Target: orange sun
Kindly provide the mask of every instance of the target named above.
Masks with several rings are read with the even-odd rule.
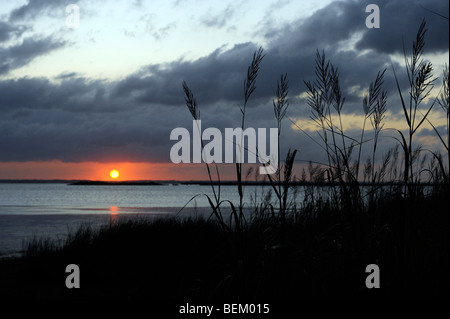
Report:
[[[110,173],[110,177],[114,179],[118,178],[119,174],[119,173],[118,171],[114,169],[115,170],[111,170]]]

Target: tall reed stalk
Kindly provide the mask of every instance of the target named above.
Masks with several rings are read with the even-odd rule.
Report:
[[[240,110],[242,115],[241,120],[241,127],[243,133],[245,129],[245,122],[246,108],[250,98],[256,89],[256,81],[261,63],[264,57],[263,53],[263,49],[261,47],[254,53],[252,61],[247,71],[247,76],[244,82],[244,101],[242,106],[240,106]],[[245,221],[245,218],[243,210],[244,203],[243,202],[244,190],[243,192],[242,173],[242,167],[244,160],[244,134],[242,134],[240,139],[239,150],[239,154],[236,154],[241,158],[235,163],[237,182],[238,191],[239,197],[239,214],[237,217],[236,226],[241,229]]]
[[[408,59],[404,48],[404,55],[409,87],[409,97],[406,101],[401,90],[398,78],[394,67],[392,66],[398,92],[400,98],[404,116],[408,126],[406,138],[400,130],[396,129],[401,138],[400,143],[404,153],[404,165],[403,180],[405,184],[405,189],[406,195],[411,196],[417,195],[417,182],[421,182],[419,176],[414,176],[414,168],[417,160],[420,154],[420,147],[414,148],[414,137],[418,130],[426,120],[435,104],[435,99],[423,113],[420,108],[422,103],[429,95],[434,86],[433,68],[431,63],[423,59],[423,55],[425,43],[426,25],[426,21],[423,20],[416,35],[416,39],[413,41],[411,57]]]
[[[239,200],[238,211],[232,201],[220,199],[220,176],[217,164],[215,165],[218,179],[218,192],[216,192],[213,181],[211,171],[207,160],[205,162],[209,180],[213,191],[214,201],[207,195],[206,196],[212,209],[214,214],[219,222],[224,228],[232,229],[234,220],[234,226],[238,232],[245,226],[246,222],[243,209],[244,205],[243,198],[242,166],[244,158],[244,137],[243,133],[240,137],[238,152],[236,156],[238,159],[235,164]],[[242,133],[245,129],[245,122],[246,108],[250,99],[256,88],[256,81],[261,63],[264,56],[262,47],[254,53],[252,61],[247,71],[247,75],[244,81],[244,99],[243,104],[240,108],[241,114],[241,125]],[[183,82],[183,90],[185,94],[185,102],[194,120],[200,119],[200,112],[197,106],[194,95],[188,86],[186,82]],[[226,201],[231,207],[230,221],[229,224],[225,223],[220,207]],[[201,145],[203,158],[203,153],[204,145],[202,140]]]
[[[207,169],[208,177],[213,194],[214,198],[214,202],[210,197],[210,196],[205,194],[212,209],[212,213],[217,219],[222,227],[226,229],[230,228],[224,220],[223,217],[220,206],[221,206],[222,202],[220,198],[220,177],[218,169],[217,164],[215,165],[217,176],[219,180],[217,192],[214,184],[210,167],[208,161],[204,161]],[[200,120],[200,111],[193,93],[189,88],[186,82],[184,80],[182,85],[185,95],[185,101],[186,105],[192,116],[195,121]],[[198,131],[201,141],[201,146],[202,158],[204,158],[204,144],[201,138],[201,134],[200,127],[197,126]],[[233,205],[231,203],[232,209],[234,209]],[[197,195],[191,199],[192,201]]]
[[[364,96],[363,103],[364,119],[359,140],[347,135],[343,126],[342,111],[345,101],[340,86],[338,69],[325,57],[325,53],[317,51],[315,62],[315,73],[316,77],[314,81],[305,81],[307,92],[307,104],[311,107],[312,113],[311,119],[315,122],[319,129],[317,133],[322,144],[321,148],[325,151],[328,162],[317,172],[324,172],[328,183],[337,186],[331,188],[333,201],[341,206],[349,208],[360,207],[362,198],[359,186],[359,175],[361,164],[361,157],[363,146],[366,142],[365,137],[366,122],[369,118],[373,127],[375,136],[373,141],[372,164],[375,158],[379,134],[383,127],[384,114],[386,109],[387,93],[381,91],[385,70],[378,73],[374,82],[370,85],[368,95]],[[371,180],[375,182],[376,178],[375,165],[370,165]],[[356,146],[358,150],[356,159],[353,159],[353,153]],[[316,143],[319,142],[309,135]]]

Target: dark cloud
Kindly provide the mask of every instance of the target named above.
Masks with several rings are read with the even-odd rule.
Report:
[[[170,129],[176,116],[169,117],[167,111],[160,113],[154,106],[143,108],[138,106],[111,100],[108,96],[108,87],[99,83],[89,83],[82,79],[73,80],[57,85],[43,79],[15,82],[3,82],[0,88],[0,108],[2,116],[0,123],[0,161],[50,160],[56,158],[66,161],[81,161],[85,160],[106,161],[115,159],[137,161],[142,159],[156,161],[168,160],[169,148],[160,149],[167,144]],[[28,93],[25,98],[20,98],[20,88]]]
[[[27,19],[32,19],[46,11],[59,12],[63,13],[66,6],[71,2],[67,2],[58,0],[28,0],[28,2],[18,8],[13,10],[10,15],[9,20],[13,22],[19,21]]]
[[[56,77],[56,79],[61,80],[65,80],[73,78],[79,77],[79,74],[75,72],[64,72],[60,74]]]
[[[422,20],[426,18],[428,31],[426,37],[426,52],[431,52],[435,53],[448,51],[449,47],[449,25],[447,20],[429,11],[431,10],[442,14],[448,16],[449,10],[449,2],[437,0],[419,1],[396,0],[396,1],[379,1],[380,15],[380,28],[367,30],[356,45],[356,49],[360,50],[369,49],[382,53],[403,53],[403,40],[408,53],[410,52],[411,44],[415,37],[418,28]]]
[[[200,105],[207,108],[212,104],[221,101],[226,101],[236,106],[243,101],[243,82],[253,54],[258,47],[252,43],[243,43],[228,50],[218,49],[206,57],[193,61],[179,61],[161,65],[152,65],[142,70],[140,74],[134,74],[117,83],[113,94],[118,97],[129,98],[138,103],[157,103],[169,105],[184,103],[181,87],[182,80],[186,81],[198,100]],[[315,76],[314,71],[314,63],[316,55],[316,49],[303,50],[297,49],[297,56],[292,53],[287,56],[282,55],[276,48],[270,48],[266,52],[262,63],[254,97],[257,103],[252,103],[250,107],[257,105],[264,101],[269,101],[273,98],[277,82],[281,74],[288,73],[292,95],[296,96],[305,91],[304,80],[313,80]],[[360,102],[362,98],[353,91],[367,89],[378,73],[391,65],[389,56],[368,52],[362,55],[354,51],[341,51],[336,53],[330,52],[327,56],[340,71],[342,86],[348,102]],[[392,83],[392,74],[387,74],[386,82]],[[352,105],[347,111],[354,111]]]
[[[189,61],[180,60],[169,63],[148,65],[121,80],[110,82],[86,78],[76,73],[63,73],[55,78],[56,82],[44,78],[0,79],[0,161],[52,160],[75,161],[169,161],[169,150],[174,143],[169,140],[171,130],[177,127],[184,127],[191,131],[192,119],[185,105],[181,83],[186,81],[195,94],[200,109],[204,127],[216,127],[220,129],[240,126],[240,106],[243,100],[243,83],[253,54],[260,46],[252,41],[228,47],[224,46],[201,58]],[[448,21],[446,34],[439,28],[444,19],[404,0],[395,0],[387,2],[378,2],[381,12],[381,30],[367,29],[365,25],[365,4],[356,1],[334,2],[308,17],[286,25],[273,27],[266,23],[264,33],[268,42],[253,98],[248,106],[246,125],[252,127],[275,127],[272,102],[280,74],[288,73],[291,102],[282,132],[282,154],[289,147],[300,148],[299,159],[321,161],[317,154],[321,150],[307,136],[291,129],[288,117],[308,117],[311,112],[304,99],[305,86],[303,80],[315,80],[314,63],[317,50],[324,53],[339,70],[346,103],[342,112],[362,114],[362,91],[367,89],[379,71],[387,68],[384,89],[388,91],[388,108],[396,116],[401,109],[393,79],[391,65],[396,68],[403,89],[407,83],[406,76],[398,64],[391,62],[390,53],[399,52],[404,37],[406,46],[409,47],[423,17],[427,19],[429,31],[426,37],[426,52],[448,51]],[[35,58],[64,46],[65,42],[49,38],[28,38],[18,45],[0,48],[0,75],[26,64]],[[10,14],[17,18],[41,11],[34,0]],[[423,5],[437,11],[448,9],[448,3],[430,1]],[[0,24],[0,38],[9,39],[17,31]],[[393,139],[385,138],[386,144],[380,143],[380,152],[391,146]],[[220,27],[228,23],[218,19],[215,24],[212,20],[209,26]],[[358,50],[351,49],[352,40]],[[438,69],[435,76],[440,76],[442,72]],[[395,24],[395,18],[402,21]]]
[[[345,2],[344,1],[334,2],[327,6],[314,12],[311,16],[305,19],[300,19],[290,24],[286,24],[280,28],[267,26],[261,31],[270,42],[272,46],[276,47],[284,54],[294,54],[300,49],[318,49],[336,48],[340,41],[347,40],[356,32],[365,29],[364,19],[365,19],[364,7],[360,2],[350,1]]]
[[[251,43],[246,43],[234,46],[231,50],[218,49],[206,57],[193,61],[179,61],[161,65],[151,65],[143,69],[139,75],[131,75],[118,83],[116,89],[116,95],[131,97],[136,101],[146,103],[159,103],[173,105],[184,101],[182,96],[181,85],[182,81],[186,80],[195,92],[197,92],[199,99],[204,103],[210,103],[222,99],[233,102],[238,100],[241,96],[243,79],[246,73],[246,68],[251,61],[251,57],[255,49],[255,45]]]
[[[20,26],[10,24],[3,21],[0,21],[0,43],[5,42],[13,38],[19,37],[28,29],[24,26]]]
[[[51,35],[43,36],[35,33],[30,35],[25,31],[33,31],[32,25],[24,25],[20,24],[19,20],[24,20],[23,23],[32,21],[32,17],[45,11],[50,8],[61,8],[61,2],[52,0],[36,1],[30,0],[28,3],[14,10],[10,14],[10,18],[8,22],[0,21],[0,76],[4,75],[13,70],[23,67],[39,57],[66,46],[68,42],[55,35]]]
[[[62,48],[67,44],[66,41],[55,39],[51,36],[43,38],[29,37],[24,39],[21,43],[9,46],[10,47],[0,47],[0,75],[21,67],[28,64],[37,57],[47,54],[52,51]]]
[[[8,80],[0,81],[0,107],[4,115],[8,114],[12,111],[22,109],[32,109],[36,111],[51,109],[60,110],[71,113],[108,113],[120,111],[123,106],[121,99],[113,99],[109,97],[108,86],[101,81],[95,81],[80,77],[72,76],[65,77],[60,84],[51,83],[47,78],[23,78],[15,80]]]
[[[260,32],[275,46],[286,55],[300,48],[314,48],[334,50],[345,44],[353,36],[360,37],[356,44],[356,49],[361,50],[369,49],[381,53],[403,53],[402,38],[407,45],[412,41],[423,18],[427,19],[429,32],[427,36],[427,52],[440,52],[447,51],[449,46],[448,40],[449,36],[448,20],[430,12],[425,7],[448,16],[449,6],[448,1],[441,1],[437,0],[429,1],[389,0],[391,1],[337,1],[315,12],[309,17],[281,27],[271,27],[267,25]],[[380,29],[368,29],[365,24],[366,17],[370,14],[365,12],[366,5],[374,3],[378,5],[380,10]]]

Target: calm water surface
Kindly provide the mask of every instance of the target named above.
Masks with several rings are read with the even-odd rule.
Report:
[[[158,208],[176,208],[180,208],[187,204],[191,207],[209,207],[207,200],[203,194],[212,195],[211,186],[189,185],[166,185],[144,186],[94,186],[70,185],[57,183],[51,184],[14,184],[0,183],[0,215],[13,214],[79,214],[104,213],[112,210],[122,213],[134,213],[138,211],[158,211]],[[236,186],[221,186],[221,197],[234,201],[238,200]],[[249,186],[247,195],[254,191],[255,187]],[[190,202],[191,198],[198,194],[198,196]],[[248,195],[246,200],[251,200]]]
[[[152,216],[171,216],[178,213],[185,204],[186,208],[182,210],[181,215],[204,214],[210,214],[209,204],[204,194],[212,195],[211,186],[190,185],[120,186],[96,186],[69,185],[62,183],[0,183],[0,257],[16,255],[23,249],[23,244],[35,236],[46,236],[54,238],[64,238],[69,229],[76,229],[81,223],[98,224],[105,224],[114,219],[139,215]],[[237,193],[237,186],[221,186],[221,199],[231,200],[236,205],[240,202]],[[262,191],[268,191],[268,186],[245,186],[245,202],[249,205],[256,192],[258,199]]]

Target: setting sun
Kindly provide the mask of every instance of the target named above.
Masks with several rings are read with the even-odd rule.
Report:
[[[111,170],[110,174],[111,178],[115,179],[118,178],[119,174],[120,173],[116,170]]]

